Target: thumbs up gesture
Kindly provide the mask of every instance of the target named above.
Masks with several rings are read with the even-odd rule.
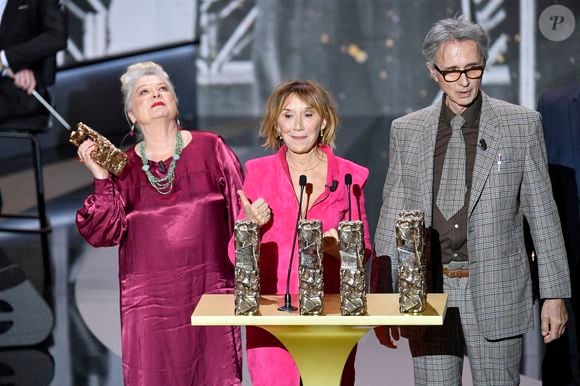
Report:
[[[253,202],[248,199],[243,190],[238,190],[237,193],[243,206],[244,212],[244,219],[250,221],[254,221],[260,226],[262,226],[269,222],[271,218],[271,210],[267,202],[263,198],[259,198]]]

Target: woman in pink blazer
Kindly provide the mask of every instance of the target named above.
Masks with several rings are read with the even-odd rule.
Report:
[[[275,154],[248,161],[246,165],[246,175],[243,190],[238,192],[244,207],[238,217],[257,221],[261,225],[260,268],[261,294],[285,294],[286,281],[298,211],[300,190],[299,177],[304,174],[308,181],[301,209],[302,218],[321,220],[325,239],[324,267],[325,293],[338,293],[340,261],[337,244],[337,228],[339,222],[348,218],[348,200],[347,189],[343,182],[346,174],[352,174],[352,220],[362,220],[366,231],[368,230],[363,191],[368,175],[366,168],[334,155],[333,148],[338,120],[331,98],[321,85],[313,81],[289,81],[278,86],[269,98],[259,133],[265,140],[264,146],[277,150]],[[301,383],[298,370],[291,356],[277,339],[266,331],[256,327],[246,327],[248,367],[254,386],[269,385],[282,385],[297,386]],[[290,284],[290,294],[298,293],[298,251],[296,247],[293,262]],[[354,384],[354,359],[355,349],[348,360],[342,383],[348,385]],[[365,233],[366,258],[370,255],[370,237]],[[230,244],[230,259],[235,260],[232,242]]]

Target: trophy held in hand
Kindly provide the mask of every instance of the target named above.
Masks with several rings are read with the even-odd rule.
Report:
[[[99,165],[111,173],[117,176],[120,174],[127,163],[128,159],[127,155],[119,149],[114,146],[109,140],[82,122],[77,124],[76,129],[71,131],[69,141],[79,147],[85,140],[89,139],[96,143],[96,150],[92,152],[91,156],[95,161]]]

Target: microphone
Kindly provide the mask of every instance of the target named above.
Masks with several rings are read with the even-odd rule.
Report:
[[[161,172],[166,173],[167,171],[167,169],[163,161],[159,161],[158,164],[158,166],[161,171]]]
[[[349,221],[353,220],[352,219],[351,214],[351,201],[350,188],[352,184],[352,175],[349,173],[348,172],[345,176],[345,184],[347,188],[348,204],[348,209]]]
[[[480,139],[479,143],[483,151],[485,151],[487,148],[487,144],[485,140],[486,139]]]
[[[286,289],[284,301],[284,306],[277,307],[279,311],[286,311],[288,312],[297,310],[297,308],[291,305],[290,283],[291,273],[293,262],[293,260],[298,232],[298,224],[301,217],[301,209],[303,197],[304,190],[307,184],[307,178],[304,174],[299,176],[300,194],[299,198],[298,213],[294,233],[292,246],[288,269],[287,276],[286,285]]]
[[[338,181],[336,180],[332,180],[331,186],[325,185],[325,187],[328,187],[330,191],[331,192],[335,192],[337,190],[338,186]]]

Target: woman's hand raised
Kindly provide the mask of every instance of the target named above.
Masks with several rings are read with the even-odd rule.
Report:
[[[238,190],[237,192],[244,209],[244,219],[250,221],[254,221],[260,226],[262,226],[269,222],[271,219],[272,212],[267,202],[263,198],[259,198],[252,203],[246,196],[243,190]]]
[[[80,162],[83,163],[96,179],[105,179],[109,177],[109,172],[105,169],[96,163],[91,156],[91,153],[96,149],[96,144],[91,140],[85,140],[79,147],[77,151],[78,157]]]

